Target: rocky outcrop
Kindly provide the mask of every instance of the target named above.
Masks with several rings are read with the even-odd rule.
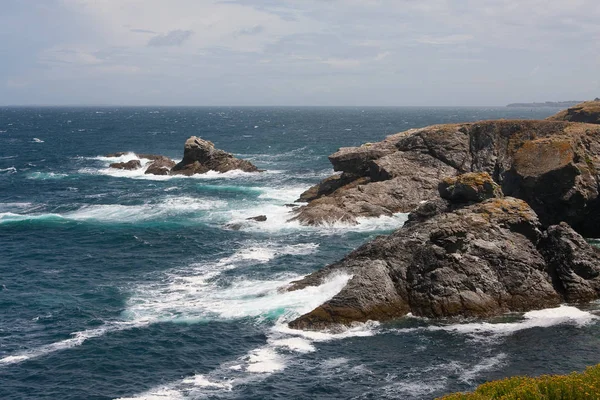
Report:
[[[548,120],[561,121],[580,122],[585,123],[600,124],[600,99],[594,99],[596,100],[581,103],[560,112],[548,118]]]
[[[334,169],[342,174],[327,179],[303,194],[300,199],[310,202],[299,208],[294,218],[304,224],[317,224],[341,221],[355,223],[357,217],[371,217],[411,211],[427,200],[436,198],[440,179],[470,172],[487,172],[507,195],[525,200],[536,212],[545,227],[565,220],[579,232],[589,236],[600,235],[599,193],[600,149],[600,126],[554,121],[499,120],[459,124],[437,125],[391,135],[381,142],[353,148],[343,148],[329,157]]]
[[[132,160],[125,162],[112,163],[108,166],[111,168],[127,170],[133,170],[141,168],[141,162],[138,160]]]
[[[503,196],[501,188],[490,176],[487,172],[480,172],[478,173],[468,173],[455,177],[450,177],[443,179],[438,186],[438,190],[441,197],[455,203],[478,202],[491,198]]]
[[[224,172],[235,170],[239,170],[247,172],[257,172],[258,168],[249,161],[235,158],[232,154],[216,148],[212,142],[193,136],[185,142],[183,160],[170,170],[172,175],[179,174],[186,175],[201,174],[209,171]]]
[[[291,291],[322,284],[330,276],[342,273],[352,276],[344,288],[330,300],[290,323],[293,329],[321,329],[371,320],[385,321],[411,313],[416,316],[435,317],[487,317],[511,311],[526,311],[554,306],[566,301],[572,302],[587,301],[600,297],[600,253],[564,222],[544,229],[533,209],[522,200],[505,196],[482,174],[476,179],[471,175],[456,178],[453,186],[462,185],[465,196],[450,196],[451,201],[438,199],[421,205],[410,217],[407,224],[389,236],[381,236],[357,249],[343,259],[291,284],[287,289]],[[471,195],[489,183],[494,190],[484,190],[485,196]],[[445,182],[439,186],[442,193],[447,193],[449,185]]]
[[[170,175],[171,169],[177,164],[172,160],[164,156],[160,156],[157,158],[155,158],[153,162],[149,164],[146,169],[145,174],[159,175]]]
[[[241,170],[247,172],[258,172],[258,168],[248,161],[235,158],[232,154],[216,148],[212,142],[204,140],[195,136],[191,136],[186,142],[184,148],[184,155],[183,159],[180,163],[176,163],[169,158],[161,155],[145,154],[134,154],[140,159],[147,159],[153,161],[146,166],[145,174],[162,175],[189,175],[205,173],[209,171],[224,172],[235,170]],[[110,168],[131,169],[137,169],[141,168],[141,162],[138,160],[133,160],[123,163],[116,163],[110,164]],[[105,155],[108,157],[121,157],[132,153],[124,152],[118,152]]]

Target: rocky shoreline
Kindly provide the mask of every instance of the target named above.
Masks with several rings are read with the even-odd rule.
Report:
[[[335,171],[342,173],[328,178],[303,193],[299,200],[308,203],[298,208],[293,219],[309,225],[340,221],[355,223],[357,217],[388,215],[398,212],[410,212],[408,223],[389,236],[381,236],[357,249],[341,260],[311,274],[283,289],[290,291],[320,285],[336,273],[353,276],[334,298],[288,324],[295,329],[331,329],[369,320],[384,321],[410,314],[427,317],[488,317],[512,311],[521,312],[555,306],[565,302],[586,302],[600,298],[600,252],[581,236],[600,236],[599,206],[600,168],[600,125],[552,120],[540,121],[518,121],[500,120],[460,124],[438,125],[408,131],[389,136],[381,142],[341,149],[329,157]]]

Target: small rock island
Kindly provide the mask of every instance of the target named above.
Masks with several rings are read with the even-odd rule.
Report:
[[[151,160],[146,169],[144,174],[163,175],[183,175],[190,176],[196,174],[202,174],[209,171],[224,172],[235,170],[240,170],[246,172],[261,172],[256,166],[247,160],[238,159],[232,154],[216,148],[213,143],[195,136],[192,136],[186,140],[184,147],[184,154],[181,162],[177,163],[165,156],[149,154],[135,154],[140,158]],[[127,162],[112,163],[109,167],[120,169],[133,170],[142,168],[140,160],[132,160]],[[108,154],[107,157],[118,157],[127,154],[126,152]]]

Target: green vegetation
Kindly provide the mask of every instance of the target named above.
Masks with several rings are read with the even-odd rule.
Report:
[[[600,400],[600,364],[588,368],[582,373],[572,373],[568,375],[546,375],[535,378],[525,377],[514,377],[486,383],[480,386],[472,393],[458,393],[445,396],[438,400],[556,400]]]

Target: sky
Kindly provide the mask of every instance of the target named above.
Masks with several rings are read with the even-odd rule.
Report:
[[[163,0],[1,0],[0,5],[0,105],[221,105],[258,106],[262,105],[351,106],[491,106],[517,102],[582,100],[600,97],[600,1],[596,0]]]

